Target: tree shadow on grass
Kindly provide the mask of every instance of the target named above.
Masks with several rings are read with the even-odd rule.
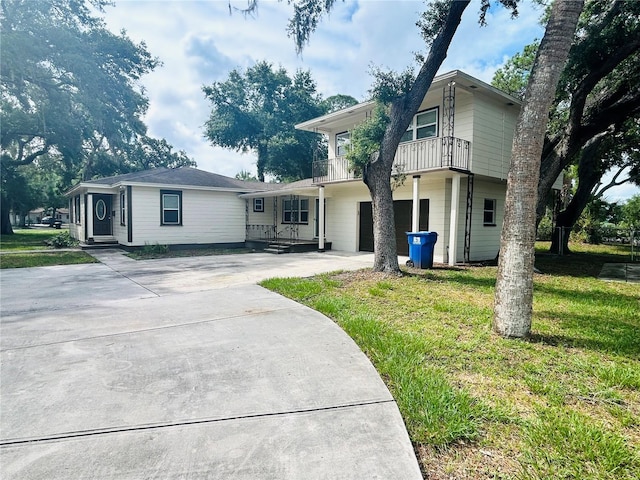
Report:
[[[569,348],[581,348],[609,354],[616,354],[635,359],[640,359],[640,328],[636,325],[623,319],[605,318],[595,315],[573,315],[569,318],[558,319],[555,312],[546,312],[538,312],[537,315],[555,322],[563,329],[565,333],[553,334],[548,334],[534,331],[529,337],[529,341],[533,343],[541,343],[553,346],[561,346]]]
[[[451,267],[439,266],[431,269],[420,271],[407,271],[403,272],[404,276],[431,281],[446,283],[457,283],[461,285],[478,287],[486,289],[495,287],[496,280],[495,276],[487,277],[479,277],[475,275],[468,268],[458,267]],[[453,272],[448,276],[440,276],[435,273],[439,271]]]
[[[626,263],[624,256],[618,255],[610,255],[587,253],[574,253],[563,256],[552,254],[543,254],[537,253],[535,261],[536,267],[546,275],[561,276],[569,276],[579,278],[597,278],[602,270],[602,266],[606,263]]]

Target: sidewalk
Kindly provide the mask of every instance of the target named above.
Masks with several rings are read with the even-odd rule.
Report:
[[[598,278],[607,281],[618,281],[632,283],[640,283],[640,263],[608,263],[604,265]]]

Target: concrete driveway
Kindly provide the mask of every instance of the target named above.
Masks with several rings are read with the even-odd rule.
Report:
[[[339,253],[276,255],[262,253],[135,262],[116,250],[96,253],[102,264],[4,270],[0,275],[1,316],[0,477],[4,479],[138,479],[143,478],[290,479],[421,479],[419,468],[396,404],[371,364],[344,332],[325,316],[255,285],[258,280],[274,276],[303,276],[321,272],[371,266],[372,256]]]

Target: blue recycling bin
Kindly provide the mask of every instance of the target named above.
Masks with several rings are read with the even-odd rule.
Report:
[[[421,232],[405,232],[408,238],[409,248],[409,260],[406,265],[422,269],[433,268],[433,257],[434,247],[438,236],[436,232],[431,232],[423,231]]]

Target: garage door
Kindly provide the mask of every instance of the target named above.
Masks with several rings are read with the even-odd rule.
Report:
[[[398,255],[408,256],[408,242],[405,232],[410,231],[412,222],[412,200],[398,200],[394,202],[394,212],[396,236]],[[360,221],[359,250],[363,251],[374,252],[373,228],[372,207],[372,202],[360,202]],[[428,198],[420,200],[420,217],[419,222],[421,231],[428,231],[429,202]]]

